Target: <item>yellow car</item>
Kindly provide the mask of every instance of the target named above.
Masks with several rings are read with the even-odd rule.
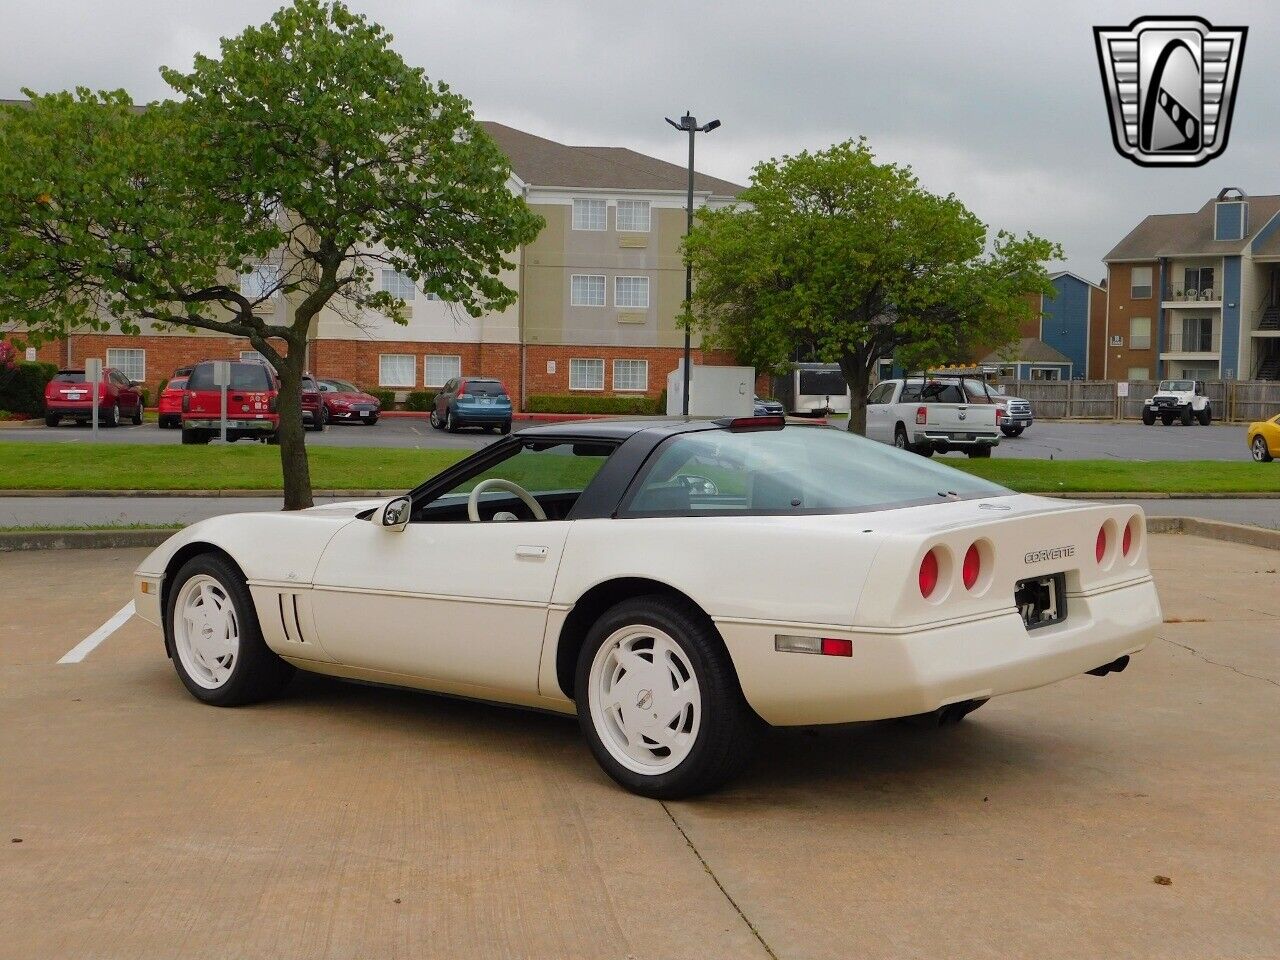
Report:
[[[1249,447],[1254,461],[1259,462],[1270,462],[1276,457],[1280,457],[1280,414],[1268,420],[1250,423],[1247,433]]]

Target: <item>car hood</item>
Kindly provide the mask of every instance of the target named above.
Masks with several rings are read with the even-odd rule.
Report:
[[[351,403],[379,403],[377,398],[367,393],[337,392],[333,392],[325,395],[330,399]]]

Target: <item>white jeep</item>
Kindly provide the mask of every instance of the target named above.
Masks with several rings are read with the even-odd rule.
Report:
[[[1176,418],[1184,425],[1191,425],[1194,421],[1208,426],[1212,420],[1211,404],[1205,393],[1203,380],[1162,380],[1154,396],[1144,401],[1142,417],[1144,425],[1153,425],[1158,418],[1165,426],[1171,425]]]

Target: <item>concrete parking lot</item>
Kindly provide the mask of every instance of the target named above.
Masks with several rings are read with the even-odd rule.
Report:
[[[1159,639],[1121,675],[1082,678],[991,702],[961,725],[928,732],[893,723],[775,732],[749,775],[715,797],[666,805],[622,793],[598,771],[570,720],[413,693],[300,676],[282,702],[231,711],[201,706],[186,694],[163,655],[155,628],[130,619],[77,664],[56,662],[127,603],[129,573],[143,551],[50,552],[0,556],[7,610],[0,631],[0,957],[144,957],[879,958],[1275,957],[1280,910],[1273,883],[1280,850],[1280,757],[1273,745],[1280,714],[1280,612],[1275,593],[1280,553],[1191,538],[1157,535],[1150,546],[1167,620]]]
[[[1019,438],[1003,438],[993,456],[1023,458],[1153,460],[1249,460],[1243,424],[1215,424],[1208,427],[1157,426],[1147,427],[1139,423],[1113,423],[1069,421],[1045,422],[1037,423]],[[476,449],[498,438],[475,429],[451,434],[431,428],[426,418],[384,418],[372,427],[354,424],[333,424],[323,432],[307,434],[308,445]],[[52,429],[41,426],[16,429],[0,429],[0,441],[89,443],[91,431],[83,425],[65,424]],[[179,444],[180,438],[177,430],[160,430],[154,423],[99,430],[99,443]],[[516,420],[515,430],[529,424]]]

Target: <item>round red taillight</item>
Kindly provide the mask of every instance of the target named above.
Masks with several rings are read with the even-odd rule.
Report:
[[[981,568],[981,557],[976,543],[970,546],[964,558],[962,569],[962,579],[966,589],[972,589],[980,576]]]
[[[1132,534],[1132,524],[1127,524],[1122,537],[1122,553],[1127,557],[1131,551],[1133,535]]]
[[[939,575],[939,562],[935,552],[931,549],[922,560],[919,571],[919,586],[921,594],[926,599],[931,596],[937,586]]]
[[[1105,525],[1099,529],[1096,541],[1095,554],[1097,562],[1101,563],[1106,553],[1108,543]]]

